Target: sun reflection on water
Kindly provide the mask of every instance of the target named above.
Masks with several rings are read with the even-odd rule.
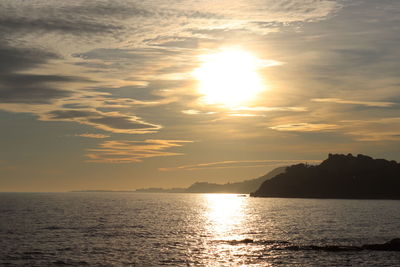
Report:
[[[208,209],[206,210],[206,214],[208,230],[213,237],[217,239],[232,239],[237,237],[238,230],[243,227],[243,225],[245,218],[245,206],[247,198],[232,194],[206,194],[205,196],[207,203]]]
[[[250,237],[247,234],[249,230],[247,209],[249,198],[234,194],[205,194],[204,196],[207,207],[204,214],[205,220],[204,224],[208,235],[208,239],[206,248],[208,257],[202,262],[207,266],[235,266],[246,265],[250,260],[248,256],[252,254],[257,255],[258,248],[239,241]]]

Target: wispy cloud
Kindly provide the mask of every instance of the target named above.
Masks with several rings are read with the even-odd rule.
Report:
[[[364,119],[342,120],[337,120],[335,124],[319,123],[296,123],[282,124],[269,127],[271,129],[286,132],[331,132],[338,136],[347,136],[356,141],[382,142],[385,141],[400,141],[400,117],[390,117],[388,118]]]
[[[159,168],[159,170],[163,171],[167,171],[188,170],[190,171],[195,170],[218,169],[246,168],[251,168],[267,166],[285,166],[303,162],[303,163],[307,163],[314,164],[321,162],[321,160],[240,160],[238,161],[219,161],[215,162],[201,163],[189,165],[184,165],[175,167]]]
[[[372,120],[345,120],[341,122],[345,125],[345,133],[351,136],[359,141],[382,142],[383,141],[400,141],[400,117],[393,117],[391,118],[383,118]]]
[[[182,140],[158,140],[148,139],[150,140],[138,141],[106,141],[100,144],[98,149],[89,149],[87,154],[88,162],[105,163],[125,163],[140,162],[146,158],[158,157],[173,156],[184,155],[183,153],[166,151],[171,148],[176,147],[180,147],[187,143],[193,142],[192,141]]]
[[[86,133],[82,133],[84,134],[77,134],[76,136],[88,138],[101,139],[107,138],[111,136],[108,135],[100,134]]]
[[[355,105],[359,105],[371,107],[390,107],[396,104],[397,103],[390,102],[370,101],[364,101],[348,100],[336,98],[315,98],[311,100],[315,102],[329,103],[346,104]]]
[[[189,115],[214,115],[212,114],[218,115],[219,113],[220,117],[216,120],[222,120],[227,119],[230,117],[265,117],[267,112],[303,112],[307,111],[307,107],[263,107],[259,106],[257,107],[234,107],[229,110],[219,109],[216,106],[215,109],[219,111],[207,111],[211,108],[207,107],[202,107],[206,109],[204,110],[193,109],[183,110],[182,113]],[[198,107],[201,108],[201,106]]]
[[[234,117],[257,117],[262,116],[260,117],[265,117],[265,115],[256,114],[240,113],[232,113],[227,116]]]
[[[89,125],[102,130],[117,133],[140,134],[155,132],[161,128],[161,126],[145,122],[133,115],[128,115],[117,112],[102,112],[92,109],[66,109],[62,110],[55,110],[43,115],[41,120],[50,121],[74,121],[82,124]]]
[[[182,110],[182,113],[188,115],[211,115],[217,113],[212,111],[205,112],[207,111],[193,110],[195,109],[191,109],[187,110]]]
[[[268,127],[271,129],[279,131],[284,131],[303,132],[310,132],[329,131],[334,130],[339,128],[341,126],[333,124],[317,123],[291,123],[289,124],[285,124]]]
[[[288,111],[299,112],[303,112],[307,111],[307,107],[271,107],[260,106],[256,107],[238,107],[233,109],[233,110],[242,111],[248,111],[261,112],[280,111]]]

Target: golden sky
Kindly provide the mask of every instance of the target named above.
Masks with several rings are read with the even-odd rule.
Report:
[[[230,182],[259,177],[275,167],[301,162],[315,163],[325,158],[328,153],[363,153],[374,157],[400,160],[400,16],[400,2],[387,0],[292,0],[218,1],[167,0],[140,1],[134,0],[69,1],[43,0],[3,0],[0,4],[0,191],[58,191],[88,189],[130,190],[143,187],[184,187],[197,181]]]

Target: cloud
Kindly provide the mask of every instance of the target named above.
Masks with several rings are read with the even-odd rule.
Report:
[[[175,49],[170,49],[150,47],[143,48],[127,49],[116,48],[104,49],[95,49],[82,53],[75,53],[72,55],[75,59],[75,65],[103,72],[107,71],[107,75],[118,75],[117,79],[122,75],[126,77],[125,81],[129,86],[129,82],[136,83],[141,82],[143,86],[147,86],[153,83],[162,82],[166,85],[169,83],[178,82],[183,83],[184,74],[196,66],[196,59],[194,51],[183,51]]]
[[[268,127],[271,129],[279,131],[284,131],[303,132],[312,132],[331,131],[339,128],[339,126],[334,124],[314,123],[292,123],[290,124],[285,124]]]
[[[98,134],[84,133],[82,134],[76,134],[75,136],[83,137],[87,138],[102,139],[110,137],[110,135]]]
[[[124,28],[117,25],[109,24],[98,22],[94,22],[77,19],[73,20],[68,20],[67,18],[45,17],[41,18],[19,17],[0,17],[0,29],[4,32],[15,33],[15,32],[28,34],[34,32],[38,33],[49,32],[59,32],[65,34],[65,33],[78,34],[78,35],[92,33],[111,33]]]
[[[217,169],[221,169],[244,168],[250,168],[268,166],[283,166],[292,165],[297,163],[304,162],[316,164],[322,161],[320,160],[242,160],[236,161],[222,161],[203,163],[189,165],[185,165],[174,167],[163,168],[159,168],[159,170],[164,171],[190,170],[198,170]]]
[[[193,0],[188,0],[183,3],[178,1],[165,3],[167,2],[161,0],[150,3],[144,1],[143,6],[149,7],[157,7],[161,10],[169,10],[170,12],[184,14],[191,19],[196,17],[212,19],[216,17],[222,20],[228,20],[229,18],[233,20],[247,20],[251,18],[255,21],[302,21],[312,19],[316,19],[327,16],[340,6],[335,2],[324,0],[320,1],[316,0],[299,0],[293,1],[287,0],[283,1],[263,0],[254,0],[250,6],[246,0],[240,0],[233,2],[221,1],[217,1],[208,0],[200,2]]]
[[[144,133],[149,132],[160,129],[161,126],[148,123],[141,121],[137,116],[132,116],[122,115],[115,112],[112,113],[104,114],[100,117],[90,118],[88,120],[89,123],[101,129],[111,131],[123,133]]]
[[[355,140],[360,141],[372,142],[393,141],[400,141],[400,132],[399,130],[395,131],[382,131],[384,132],[370,130],[366,129],[361,129],[363,130],[354,130],[347,133],[347,134],[355,136]]]
[[[359,120],[345,120],[341,122],[344,124],[345,130],[345,134],[352,136],[355,140],[360,141],[380,142],[385,141],[400,141],[400,117],[390,117],[392,118],[387,118]]]
[[[15,48],[10,47],[6,42],[0,45],[0,109],[12,112],[34,113],[42,120],[51,121],[73,121],[107,131],[119,133],[150,133],[159,130],[161,126],[146,122],[136,116],[119,112],[102,112],[96,109],[101,108],[130,108],[134,106],[150,106],[157,105],[164,101],[144,101],[127,98],[112,97],[109,93],[103,93],[92,90],[81,90],[88,85],[99,85],[90,78],[83,76],[78,76],[51,74],[40,74],[40,68],[45,67],[53,60],[60,58],[56,55],[37,49]]]
[[[288,111],[299,112],[303,112],[307,111],[307,108],[305,107],[267,107],[259,106],[257,107],[241,107],[235,108],[232,110],[241,111],[249,111],[260,112],[279,111]]]
[[[360,105],[370,107],[390,107],[394,105],[396,105],[396,103],[390,102],[370,101],[361,101],[351,100],[347,100],[336,98],[315,98],[310,100],[315,102],[330,103],[346,104],[355,105]]]
[[[370,107],[392,107],[394,103],[372,100],[387,99],[398,94],[397,81],[383,76],[398,72],[396,28],[383,21],[397,18],[370,11],[376,4],[371,1],[359,7],[366,9],[354,14],[351,8],[341,9],[345,2],[326,0],[255,0],[250,6],[246,0],[232,1],[193,0],[175,1],[104,0],[95,2],[79,0],[62,2],[54,0],[20,1],[6,0],[0,2],[0,28],[8,42],[0,42],[0,104],[3,109],[37,114],[42,120],[72,121],[110,132],[123,133],[148,133],[158,131],[162,126],[147,121],[149,117],[157,118],[166,128],[179,129],[184,133],[201,132],[205,133],[225,131],[250,132],[265,135],[258,125],[263,123],[278,131],[311,132],[340,130],[345,131],[340,121],[343,111],[338,108],[330,113],[324,105],[310,104],[309,99],[315,102],[360,105]],[[207,53],[218,44],[234,42],[243,42],[267,58],[271,57],[287,64],[262,72],[271,86],[270,91],[259,97],[259,106],[245,107],[229,112],[194,105],[194,86],[185,75],[196,65],[195,56],[200,53]],[[230,125],[208,126],[216,116],[224,118],[231,116],[247,116],[254,121],[251,127],[235,124],[241,120],[228,119]],[[364,95],[364,89],[369,92],[368,101],[353,101]],[[282,112],[300,112],[288,120]],[[380,6],[394,11],[386,2]],[[317,98],[331,94],[338,98]],[[257,122],[255,116],[264,116],[261,122]],[[363,114],[351,115],[360,119]],[[168,109],[159,106],[168,103]],[[371,23],[365,19],[376,20]]]
[[[41,104],[48,104],[56,100],[72,96],[74,92],[60,87],[60,85],[75,83],[91,83],[90,79],[74,76],[47,74],[36,74],[31,72],[35,69],[41,67],[53,60],[60,59],[58,55],[38,49],[30,48],[20,48],[12,47],[0,38],[0,104],[4,103]]]
[[[161,126],[145,122],[136,116],[132,115],[127,115],[116,112],[102,112],[92,109],[66,109],[62,110],[55,110],[41,116],[41,120],[50,121],[73,121],[82,124],[89,125],[102,130],[117,133],[140,134],[155,132],[161,128]]]
[[[335,12],[341,6],[333,1],[323,0],[288,0],[281,3],[270,0],[257,0],[253,6],[242,0],[231,3],[207,0],[201,3],[191,0],[166,2],[157,0],[152,2],[116,0],[106,0],[96,3],[82,0],[61,2],[52,0],[40,0],[33,2],[5,0],[0,3],[0,28],[8,40],[0,45],[0,69],[5,75],[0,78],[0,108],[11,112],[31,112],[45,120],[73,121],[107,131],[121,133],[150,133],[160,129],[161,125],[149,123],[137,116],[125,113],[119,109],[135,108],[139,106],[148,107],[172,103],[197,97],[187,88],[194,83],[184,75],[196,65],[193,59],[199,52],[192,49],[200,47],[202,42],[218,41],[217,31],[261,29],[265,33],[269,31],[265,25],[258,27],[256,22],[285,23],[299,21],[310,21],[324,19]],[[130,83],[143,86],[132,86],[132,90],[125,97],[110,97],[115,93],[114,89]],[[108,90],[110,95],[102,96],[96,90]],[[194,109],[191,105],[179,108],[185,110]],[[104,112],[102,108],[110,110],[118,109],[118,112]],[[150,46],[152,42],[164,45],[159,47]],[[277,61],[264,62],[273,66]],[[69,75],[63,70],[74,73],[79,75]],[[50,71],[55,74],[42,75]],[[90,87],[86,84],[97,82]],[[110,36],[113,40],[107,39],[105,35]],[[144,92],[141,99],[140,90]],[[212,37],[210,31],[215,32]],[[213,110],[206,113],[213,114]]]
[[[86,80],[78,77],[74,77],[57,75],[46,75],[24,74],[7,74],[9,75],[0,76],[0,103],[14,103],[37,104],[43,104],[50,103],[56,99],[65,98],[73,95],[73,91],[56,88],[50,85],[58,83],[63,83],[81,82]]]
[[[88,158],[87,162],[106,163],[125,163],[140,162],[146,158],[159,157],[172,156],[185,155],[182,153],[165,151],[174,147],[182,147],[185,143],[189,143],[193,141],[179,140],[158,140],[148,139],[150,140],[138,141],[106,141],[100,144],[98,149],[88,149],[89,153],[85,154]]]
[[[125,1],[103,1],[94,3],[89,1],[70,1],[61,3],[57,1],[18,2],[5,0],[0,3],[0,29],[4,32],[11,34],[35,34],[54,33],[63,35],[68,34],[77,35],[82,38],[86,38],[88,34],[104,35],[105,34],[115,34],[124,30],[126,25],[122,22],[127,18],[132,17],[147,17],[155,14],[150,10],[145,10],[138,7],[134,4],[129,4]]]
[[[265,115],[254,114],[238,113],[232,113],[228,115],[231,117],[265,117]]]
[[[219,109],[218,112],[214,111],[208,111],[211,107],[199,106],[200,109],[189,109],[180,111],[184,114],[189,115],[221,115],[217,120],[222,120],[227,119],[230,117],[263,117],[267,116],[263,113],[270,112],[303,112],[307,111],[307,107],[260,107],[262,106],[254,107],[240,107],[232,108],[229,110]],[[217,109],[216,107],[213,108]]]
[[[74,110],[70,109],[72,110],[59,110],[51,111],[51,112],[47,114],[49,115],[48,119],[53,120],[61,120],[78,119],[82,118],[93,117],[101,115],[100,113],[94,110],[88,110],[80,109]]]
[[[335,118],[335,120],[329,119],[332,123],[295,123],[281,124],[269,127],[271,129],[284,132],[299,132],[297,133],[306,132],[329,132],[338,138],[347,138],[341,142],[348,142],[349,137],[355,141],[381,142],[388,141],[400,141],[400,117],[387,117],[385,118],[376,118],[354,119],[342,120]]]
[[[184,110],[180,111],[184,114],[189,115],[211,115],[217,113],[212,111],[206,112],[202,111],[193,109],[188,109],[190,110]]]
[[[103,93],[90,90],[82,90],[82,86],[97,84],[89,78],[82,76],[78,76],[34,73],[34,71],[46,66],[52,61],[60,58],[56,54],[37,49],[17,48],[11,47],[5,42],[0,45],[0,109],[12,112],[27,112],[35,114],[42,120],[73,121],[107,131],[121,133],[149,133],[159,130],[161,126],[145,122],[137,116],[115,112],[102,112],[95,109],[100,108],[127,108],[137,106],[159,105],[158,101],[142,101],[129,98],[119,98],[111,97],[109,93]],[[74,109],[67,107],[80,107]]]
[[[336,124],[328,124],[320,123],[316,124],[312,123],[302,123],[284,124],[271,127],[270,128],[278,131],[299,132],[335,132],[336,135],[346,136],[351,138],[356,141],[382,142],[383,141],[400,141],[400,117],[391,117],[389,118],[363,119],[343,120],[337,121]]]
[[[117,43],[123,40],[130,43],[140,44],[145,40],[157,38],[161,36],[173,36],[177,38],[192,37],[191,30],[238,29],[258,31],[265,33],[270,32],[269,23],[286,23],[324,20],[342,7],[338,2],[326,0],[287,0],[283,1],[265,0],[255,0],[250,6],[246,0],[239,0],[234,2],[205,0],[201,2],[192,0],[178,1],[143,1],[109,0],[93,2],[81,0],[64,2],[39,0],[34,3],[21,1],[5,0],[0,3],[0,29],[9,34],[19,34],[19,38],[27,38],[27,35],[43,35],[43,33],[52,33],[65,38],[64,34],[71,34],[89,41],[91,34],[112,36]]]
[[[19,48],[8,45],[4,39],[0,38],[0,72],[2,75],[9,74],[16,71],[24,70],[33,68],[48,62],[49,60],[53,59],[57,59],[60,57],[53,52],[44,51],[40,49],[28,48]]]
[[[20,87],[8,88],[4,86],[0,86],[0,103],[15,103],[38,104],[44,104],[49,103],[53,100],[70,96],[73,92],[66,90],[62,90],[49,87],[41,87],[38,85],[34,86],[30,86]]]
[[[177,55],[181,53],[178,51],[161,49],[159,48],[152,48],[147,48],[128,49],[112,48],[107,49],[103,48],[94,49],[84,53],[77,53],[72,55],[73,57],[88,60],[99,60],[111,62],[126,61],[136,61],[149,60],[154,61],[161,56]]]

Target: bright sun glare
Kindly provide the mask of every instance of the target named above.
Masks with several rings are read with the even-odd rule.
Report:
[[[201,55],[200,59],[202,63],[200,67],[194,70],[193,75],[199,82],[198,92],[203,95],[202,101],[208,104],[217,104],[229,107],[234,107],[249,103],[257,97],[257,94],[266,89],[264,84],[257,70],[262,66],[262,61],[249,52],[238,48],[226,48],[214,54]]]

